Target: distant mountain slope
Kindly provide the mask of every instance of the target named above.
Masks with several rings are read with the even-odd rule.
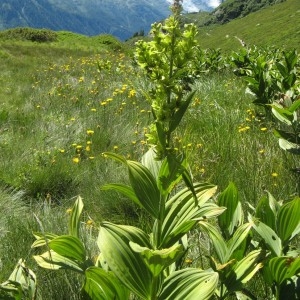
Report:
[[[101,33],[110,33],[122,39],[130,37],[132,33],[141,30],[147,30],[152,22],[163,19],[170,13],[168,3],[164,0],[132,0],[130,1],[120,0],[32,0],[4,0],[0,5],[0,29],[5,29],[15,27],[22,27],[45,28],[56,30],[66,30],[88,35],[97,35]]]
[[[65,30],[88,35],[97,35],[101,33],[107,33],[112,34],[122,39],[126,39],[132,36],[136,32],[141,30],[148,31],[152,23],[166,18],[170,13],[169,7],[172,1],[166,0],[1,0],[0,5],[0,30],[16,27],[22,27],[45,28],[55,30]],[[212,10],[218,4],[218,0],[184,0],[184,6],[186,11]]]
[[[300,51],[300,0],[285,0],[287,1],[272,5],[243,17],[237,18],[223,25],[199,26],[199,42],[202,48],[220,48],[224,50],[234,50],[241,46],[239,39],[243,40],[248,46],[264,46],[262,47],[272,46],[280,48],[284,47],[289,48],[295,48]],[[190,14],[191,16],[190,21],[197,21],[197,14]],[[203,19],[202,15],[199,15],[199,18]]]

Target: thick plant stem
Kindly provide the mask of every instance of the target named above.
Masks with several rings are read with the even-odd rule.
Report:
[[[165,215],[165,208],[166,198],[162,195],[161,194],[159,213],[159,218],[155,220],[156,225],[155,240],[155,245],[157,249],[161,249],[160,248],[162,241],[162,226]]]
[[[155,276],[154,278],[153,276],[151,291],[151,298],[149,299],[154,300],[158,299],[157,298],[157,296],[159,288],[159,284],[160,280],[159,281],[159,276]]]

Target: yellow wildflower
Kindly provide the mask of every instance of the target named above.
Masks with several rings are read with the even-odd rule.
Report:
[[[94,131],[92,130],[87,130],[87,135],[93,135],[94,133]]]
[[[73,160],[74,163],[79,163],[80,159],[78,157],[74,157]]]

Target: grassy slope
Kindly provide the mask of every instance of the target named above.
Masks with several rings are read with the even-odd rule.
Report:
[[[242,18],[234,20],[224,25],[215,25],[208,27],[199,27],[199,37],[200,43],[203,48],[221,48],[225,50],[233,50],[240,46],[238,41],[235,36],[245,41],[248,45],[267,46],[283,47],[300,49],[300,0],[288,0],[286,1],[266,8]]]

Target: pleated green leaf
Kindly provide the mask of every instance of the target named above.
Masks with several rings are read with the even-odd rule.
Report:
[[[77,238],[73,236],[66,235],[62,235],[53,239],[48,243],[50,248],[58,254],[64,257],[81,262],[82,263],[84,262],[86,258],[86,254],[84,246],[81,241]]]
[[[158,189],[159,187],[161,193],[165,195],[166,194],[170,193],[176,184],[182,179],[182,175],[185,170],[184,164],[184,160],[180,159],[174,155],[169,154],[163,161],[158,175]]]
[[[85,279],[82,290],[83,290],[84,294],[88,295],[90,300],[108,300],[112,299],[119,300],[125,300],[129,298],[129,290],[124,287],[121,283],[114,275],[112,272],[108,272],[100,268],[96,267],[89,267],[85,272]]]
[[[113,183],[111,184],[106,184],[100,188],[103,190],[114,190],[122,194],[130,199],[135,203],[142,207],[142,205],[140,202],[131,186],[129,186],[122,184]]]
[[[242,224],[243,217],[243,213],[241,207],[239,204],[238,191],[234,183],[230,182],[226,189],[219,195],[218,200],[218,205],[221,206],[226,207],[226,210],[218,218],[218,222],[220,227],[227,239],[233,234],[235,228]]]
[[[101,225],[97,242],[101,252],[109,267],[123,284],[135,294],[143,299],[147,299],[151,293],[151,284],[153,277],[151,273],[140,254],[133,251],[129,245],[130,240],[131,241],[145,247],[152,248],[148,240],[148,236],[141,230],[131,226],[117,225],[107,222],[103,222]]]
[[[171,247],[176,242],[196,225],[198,220],[221,214],[225,210],[212,203],[204,203],[207,201],[213,196],[216,191],[216,186],[209,184],[198,183],[194,185],[195,192],[198,200],[199,205],[195,207],[193,194],[187,187],[176,194],[167,202],[165,214],[162,226],[162,241],[160,247],[165,248]]]
[[[39,266],[43,268],[52,270],[67,269],[83,273],[83,270],[79,264],[73,260],[65,257],[58,254],[52,250],[46,252],[41,255],[33,256],[33,257]]]
[[[84,206],[82,200],[80,196],[79,196],[75,202],[72,209],[70,218],[69,223],[69,234],[75,237],[79,238],[80,221],[80,217]]]
[[[156,159],[157,154],[156,153],[154,149],[154,147],[151,147],[142,157],[141,161],[144,166],[151,172],[154,178],[158,178],[159,171],[161,167],[162,163],[161,161]]]
[[[136,243],[130,242],[130,246],[132,250],[138,253],[143,257],[145,262],[149,269],[152,273],[154,277],[156,277],[166,268],[174,262],[180,257],[183,255],[184,251],[183,252],[183,247],[181,244],[173,245],[173,246],[169,248],[156,250],[150,249],[146,247],[142,247]]]
[[[235,264],[228,275],[227,274],[226,279],[224,282],[228,291],[235,291],[240,290],[243,286],[243,284],[247,283],[263,266],[264,265],[260,262],[262,261],[261,250],[255,250],[251,252],[250,252],[247,256]]]
[[[135,161],[127,160],[121,156],[114,153],[105,152],[104,156],[112,158],[117,161],[125,164],[128,168],[130,183],[132,190],[131,192],[129,187],[126,191],[123,185],[123,192],[127,192],[127,196],[131,196],[131,199],[138,203],[150,214],[157,219],[159,215],[159,210],[160,198],[161,196],[157,185],[156,180],[152,174],[145,166],[140,163]],[[131,195],[133,190],[135,194],[136,198]]]
[[[279,145],[282,149],[292,153],[298,155],[300,154],[300,149],[299,144],[292,143],[284,139],[280,138],[279,141]]]
[[[278,234],[281,239],[282,239],[283,243],[287,242],[300,232],[300,198],[295,198],[294,200],[282,205],[278,212],[277,220]]]
[[[232,237],[227,243],[228,249],[228,254],[227,252],[226,259],[227,261],[231,259],[232,257],[232,256],[237,249],[244,241],[247,237],[252,227],[252,224],[250,223],[245,223],[237,228]]]
[[[295,101],[291,104],[292,105],[288,107],[288,110],[293,113],[298,109],[299,109],[300,105],[300,99]]]
[[[210,299],[214,294],[218,284],[219,277],[218,273],[210,270],[205,271],[198,269],[189,268],[174,272],[168,277],[167,277],[163,285],[162,290],[157,300],[196,300],[206,300]]]
[[[214,247],[214,249],[216,253],[220,263],[223,264],[227,263],[227,261],[229,250],[227,245],[225,241],[221,235],[215,227],[207,222],[203,221],[200,221],[199,224],[202,229],[208,234]]]
[[[0,296],[1,300],[9,300],[16,299],[14,300],[29,299],[36,299],[36,291],[37,283],[36,276],[33,271],[26,266],[24,260],[20,259],[13,270],[8,279],[8,280],[0,284]]]
[[[35,248],[44,246],[48,245],[49,241],[57,237],[58,237],[58,235],[50,233],[38,233],[34,232],[33,234],[36,239],[32,245],[31,248]]]
[[[275,280],[278,284],[282,284],[285,280],[290,278],[294,276],[296,274],[300,272],[300,257],[295,258],[286,256],[283,256],[279,257],[271,258],[268,264],[268,267],[272,275],[274,282]]]
[[[268,192],[268,194],[262,197],[259,201],[256,207],[255,213],[255,217],[275,231],[277,230],[276,227],[276,219],[277,211],[279,208],[279,206],[277,202],[272,195]]]
[[[159,210],[160,198],[161,196],[158,188],[155,179],[149,170],[141,164],[137,162],[133,161],[127,161],[129,172],[129,177],[131,185],[139,201],[142,205],[153,217],[158,218],[159,216]]]
[[[282,122],[290,126],[292,125],[292,121],[294,120],[294,113],[276,103],[274,103],[270,106],[272,107],[272,112],[277,119]]]
[[[254,229],[260,236],[268,247],[272,252],[275,256],[281,256],[282,252],[282,242],[281,240],[272,228],[271,228],[262,222],[249,216],[249,221],[251,222]]]
[[[103,155],[105,157],[111,158],[115,160],[116,161],[117,161],[126,165],[127,162],[125,158],[122,156],[118,154],[111,152],[104,152]]]

